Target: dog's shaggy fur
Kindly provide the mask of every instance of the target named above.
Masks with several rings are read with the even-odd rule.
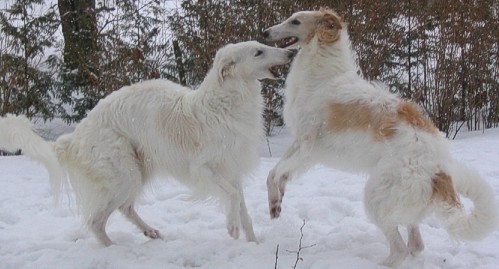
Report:
[[[288,75],[285,91],[286,101],[284,111],[285,122],[294,136],[294,141],[276,166],[269,174],[267,182],[271,218],[279,217],[286,184],[292,177],[318,163],[345,170],[370,174],[365,190],[365,206],[367,214],[385,235],[390,245],[390,255],[383,263],[390,266],[398,265],[410,254],[418,254],[424,247],[417,224],[431,212],[437,212],[442,218],[449,233],[459,239],[473,240],[483,238],[497,227],[497,214],[494,194],[490,186],[476,173],[455,160],[450,156],[446,140],[430,120],[423,115],[418,106],[410,102],[402,100],[379,85],[368,82],[360,76],[353,55],[345,24],[340,16],[330,10],[297,12],[285,21],[266,30],[263,34],[267,39],[288,48],[296,47],[300,48]],[[459,199],[458,193],[471,199],[475,204],[471,213],[466,213]],[[409,243],[405,244],[398,230],[398,225],[407,225]]]
[[[24,117],[8,116],[0,119],[0,147],[10,151],[22,149],[25,154],[46,165],[55,189],[59,188],[62,179],[67,175],[85,220],[100,242],[107,246],[113,243],[105,232],[105,225],[111,213],[118,209],[150,238],[161,238],[160,233],[146,224],[138,215],[134,208],[134,201],[151,178],[157,176],[171,176],[188,186],[199,196],[212,196],[220,199],[227,213],[227,230],[232,237],[238,238],[241,225],[248,241],[257,241],[247,211],[243,194],[242,179],[256,167],[258,160],[256,146],[262,133],[262,100],[259,79],[276,77],[269,68],[289,63],[295,54],[291,51],[267,46],[253,41],[227,45],[218,51],[212,68],[198,90],[192,90],[165,80],[146,81],[123,88],[111,94],[100,102],[76,128],[73,133],[61,136],[53,144],[45,141],[33,133],[30,122]]]

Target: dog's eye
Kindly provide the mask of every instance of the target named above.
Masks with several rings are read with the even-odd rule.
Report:
[[[263,54],[263,51],[261,50],[257,50],[256,54],[255,52],[255,57],[257,57]]]
[[[298,20],[296,19],[290,22],[294,25],[299,25],[302,23]]]

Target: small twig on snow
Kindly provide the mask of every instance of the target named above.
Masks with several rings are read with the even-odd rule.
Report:
[[[303,259],[304,258],[300,257],[301,250],[315,246],[317,244],[314,244],[306,246],[302,246],[302,240],[304,235],[303,233],[303,229],[307,221],[303,220],[303,224],[300,229],[300,234],[301,234],[299,242],[299,247],[297,251],[292,251],[286,250],[287,252],[292,253],[296,253],[296,260],[294,266],[291,268],[295,269],[299,261],[303,261]]]
[[[267,135],[266,140],[267,144],[269,153],[270,156],[268,157],[272,157],[272,155],[269,139]]]
[[[277,247],[275,255],[275,264],[274,269],[277,269],[278,259],[279,244],[277,244]]]

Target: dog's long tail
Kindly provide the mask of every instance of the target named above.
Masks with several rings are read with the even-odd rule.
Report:
[[[34,132],[32,124],[25,116],[17,116],[8,114],[6,117],[0,117],[0,148],[10,152],[14,152],[20,149],[23,153],[32,159],[41,163],[45,166],[49,174],[51,187],[57,201],[62,190],[63,184],[65,177],[65,172],[59,162],[52,143],[45,140]]]
[[[461,163],[454,161],[450,166],[450,175],[438,174],[433,180],[433,193],[440,193],[439,198],[435,197],[437,204],[437,214],[443,217],[445,226],[452,237],[461,240],[478,240],[482,239],[495,230],[498,225],[499,215],[493,190],[489,184],[475,171]],[[452,188],[452,182],[458,194],[470,199],[473,203],[473,208],[468,212],[461,203],[455,192]],[[451,187],[447,188],[454,195],[454,199],[448,197],[453,196],[445,191],[442,182],[446,181],[445,177],[448,177]]]

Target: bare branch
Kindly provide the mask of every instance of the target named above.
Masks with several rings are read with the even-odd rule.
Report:
[[[269,140],[268,136],[266,136],[266,140],[269,153],[269,157],[272,157],[272,154]]]
[[[274,269],[277,269],[278,259],[279,244],[277,244],[277,246],[275,256],[275,262]]]
[[[300,255],[302,250],[308,248],[314,247],[317,244],[314,244],[306,246],[302,246],[302,242],[304,234],[303,233],[303,229],[306,223],[305,218],[303,221],[303,224],[300,229],[300,234],[301,234],[299,242],[298,250],[296,251],[292,251],[286,250],[287,252],[296,254],[296,258],[294,266],[291,268],[296,269],[297,267],[297,265],[299,261],[303,261],[303,259]]]

